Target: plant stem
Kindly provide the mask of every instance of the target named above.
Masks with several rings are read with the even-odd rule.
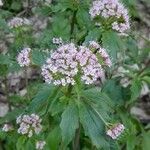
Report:
[[[25,73],[25,85],[27,92],[27,99],[29,100],[30,99],[28,91],[28,79],[27,68],[26,66],[24,71]]]
[[[74,38],[73,37],[74,28],[76,16],[77,11],[74,11],[73,14],[72,18],[71,23],[70,36],[71,34],[70,39]]]

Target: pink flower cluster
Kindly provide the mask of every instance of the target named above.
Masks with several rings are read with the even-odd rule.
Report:
[[[123,33],[127,30],[130,29],[129,17],[127,9],[117,0],[97,0],[93,2],[92,7],[91,7],[89,12],[91,16],[92,20],[93,19],[96,17],[102,17],[106,19],[107,19],[108,22],[109,20],[112,28],[113,29],[121,33]]]
[[[106,49],[102,48],[98,43],[94,41],[90,41],[89,43],[89,47],[92,49],[98,50],[97,51],[97,55],[100,54],[100,58],[101,57],[103,61],[106,66],[111,67],[112,65],[112,63],[110,57],[107,52]]]
[[[108,130],[106,134],[112,138],[112,139],[116,139],[124,132],[125,128],[123,124],[119,123],[120,124],[115,125],[115,127],[113,127],[113,128]]]
[[[26,25],[30,25],[31,23],[28,19],[24,18],[15,17],[8,22],[8,26],[11,28],[15,28]]]
[[[7,132],[12,131],[10,130],[14,130],[13,129],[12,125],[8,124],[4,124],[3,129],[2,127],[2,131]]]
[[[70,84],[74,85],[75,82],[73,77],[76,75],[77,75],[78,69],[78,64],[75,59],[77,51],[77,50],[74,44],[72,43],[68,44],[66,44],[59,47],[51,56],[51,58],[48,58],[45,65],[42,68],[42,75],[47,83],[49,83],[53,82],[53,84],[57,85],[61,85],[65,86],[66,84]]]
[[[32,133],[39,134],[42,129],[41,122],[42,121],[39,116],[35,114],[30,114],[32,115],[23,115],[22,117],[22,115],[17,118],[16,123],[20,125],[19,126],[18,133],[25,135],[25,134],[29,135],[27,136],[30,137],[34,134]]]
[[[52,40],[53,44],[58,44],[58,45],[63,43],[63,41],[61,37],[57,38],[53,38]]]
[[[17,59],[18,64],[22,67],[27,66],[29,66],[30,62],[30,57],[29,59],[31,49],[29,48],[25,48],[18,54]]]
[[[81,80],[85,82],[85,84],[92,84],[99,78],[103,75],[103,70],[101,66],[98,62],[98,60],[95,54],[92,53],[89,48],[88,48],[84,46],[80,46],[79,49],[79,51],[76,56],[76,59],[79,63],[81,70]]]
[[[106,49],[102,49],[99,44],[93,41],[91,41],[89,47],[83,46],[76,47],[73,43],[66,44],[62,45],[52,54],[50,58],[47,59],[46,64],[42,66],[42,75],[44,78],[45,82],[50,83],[48,84],[52,83],[56,85],[60,85],[65,86],[69,84],[74,85],[75,83],[75,76],[79,73],[81,77],[81,80],[86,84],[93,84],[97,79],[102,77],[103,75],[103,70],[100,64],[96,55],[97,54],[92,53],[91,48],[91,47],[96,45],[95,49],[96,48],[98,48],[100,52],[99,53],[104,60],[105,64],[109,66],[111,65],[111,62],[108,56],[107,52],[103,51]]]
[[[38,150],[42,150],[44,147],[46,143],[45,141],[37,141],[36,144],[36,149]]]

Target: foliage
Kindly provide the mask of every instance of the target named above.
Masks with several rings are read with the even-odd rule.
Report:
[[[0,149],[13,150],[35,150],[35,143],[38,139],[46,141],[45,150],[55,150],[59,149],[64,150],[77,150],[81,149],[86,150],[124,150],[148,150],[150,146],[149,141],[150,133],[149,126],[145,127],[138,119],[130,113],[131,107],[135,105],[140,96],[141,89],[145,83],[150,84],[150,67],[148,67],[150,63],[148,56],[150,51],[150,41],[146,40],[148,46],[144,48],[138,48],[138,42],[132,28],[127,36],[121,36],[111,29],[103,28],[95,26],[94,22],[90,17],[89,11],[92,1],[88,0],[55,0],[51,3],[39,0],[35,2],[30,0],[26,2],[22,1],[5,0],[3,5],[0,9],[0,41],[6,41],[8,49],[0,54],[0,78],[4,83],[5,87],[4,91],[9,107],[9,111],[5,116],[0,118],[0,125],[2,126],[6,123],[13,125],[13,130],[9,132],[4,132],[0,129]],[[80,77],[76,77],[77,84],[71,86],[69,85],[65,87],[44,83],[40,75],[34,80],[28,81],[26,69],[28,68],[40,70],[46,60],[56,48],[52,41],[53,37],[61,37],[63,41],[69,42],[73,42],[78,45],[86,44],[90,41],[94,40],[100,43],[103,47],[107,49],[113,63],[112,68],[106,68],[105,75],[106,79],[100,83],[92,85],[85,85],[80,81]],[[39,135],[35,135],[29,138],[24,135],[19,135],[17,132],[16,118],[21,114],[32,114],[37,113],[42,119],[43,131]],[[47,22],[46,27],[36,30],[32,25],[15,28],[10,28],[7,22],[14,16],[19,16],[31,19],[37,16],[44,18]],[[17,92],[9,93],[7,75],[22,72],[25,74],[24,80],[27,92],[23,97]],[[117,140],[113,140],[105,134],[110,124],[115,124],[121,122],[126,127],[124,135]],[[30,58],[32,64],[26,68],[21,68],[16,61],[17,54],[26,46],[30,47],[32,50]],[[135,6],[136,2],[122,0],[128,8],[133,19],[138,17],[138,13]],[[123,79],[128,79],[129,83],[126,87],[121,83]],[[123,68],[121,73],[117,70]],[[137,63],[138,69],[134,67]]]

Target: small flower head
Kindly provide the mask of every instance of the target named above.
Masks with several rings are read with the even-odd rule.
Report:
[[[90,47],[82,46],[74,46],[76,45],[72,43],[66,44],[64,44],[57,48],[57,50],[53,53],[52,53],[51,57],[47,59],[46,63],[42,68],[42,75],[47,83],[52,83],[56,85],[60,85],[65,86],[69,84],[74,85],[75,83],[75,77],[79,74],[80,74],[81,80],[86,84],[93,84],[97,79],[102,77],[104,73],[100,63],[95,53],[92,53],[91,49],[98,50],[99,50],[99,53],[104,60],[104,61],[107,66],[111,66],[111,62],[108,55],[104,48],[103,50],[98,43],[94,41],[90,41],[89,46]]]
[[[107,133],[105,133],[113,139],[116,139],[124,132],[125,128],[123,124],[119,123],[117,124],[113,127],[111,129],[107,130]]]
[[[108,21],[109,21],[110,25],[112,29],[117,31],[121,33],[123,33],[127,30],[130,29],[130,26],[128,12],[126,8],[117,0],[95,0],[92,5],[92,7],[91,7],[89,12],[91,16],[92,19],[97,18],[101,18],[101,17]]]
[[[63,43],[63,41],[61,37],[57,38],[53,38],[52,40],[53,44],[58,44],[59,45]]]
[[[3,129],[2,127],[2,131],[7,132],[12,131],[10,130],[14,130],[13,129],[12,125],[8,124],[4,124]]]
[[[25,18],[14,17],[14,18],[9,21],[8,26],[11,28],[15,28],[27,25],[30,25],[31,24],[29,20]]]
[[[18,54],[17,59],[18,64],[22,67],[29,66],[30,62],[30,58],[28,57],[30,57],[30,53],[31,49],[29,48],[25,48]]]
[[[96,80],[102,76],[103,72],[103,70],[101,66],[98,62],[98,60],[95,54],[92,53],[89,48],[88,48],[84,46],[80,46],[79,48],[79,52],[76,55],[76,59],[79,63],[79,64],[81,71],[81,80],[84,81],[85,84],[93,84]]]
[[[35,134],[39,134],[42,129],[41,122],[42,121],[39,116],[35,114],[30,114],[32,115],[26,115],[20,116],[16,119],[16,123],[20,125],[19,126],[18,133],[25,135],[29,135],[27,136],[30,137],[35,133]]]
[[[36,149],[38,150],[42,150],[44,147],[46,143],[45,141],[37,141],[36,144]]]
[[[75,82],[73,77],[77,74],[78,71],[77,66],[78,65],[75,59],[75,58],[77,51],[77,50],[74,44],[73,43],[69,43],[61,46],[51,55],[51,58],[48,58],[45,65],[42,68],[42,75],[47,83],[51,83],[51,82],[56,85],[62,85],[64,86],[68,84],[72,84],[72,86]]]

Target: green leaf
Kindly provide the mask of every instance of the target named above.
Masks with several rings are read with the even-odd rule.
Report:
[[[130,91],[131,89],[131,101],[134,101],[139,97],[141,89],[141,84],[142,84],[140,80],[137,78],[132,81]]]
[[[150,148],[150,131],[146,132],[148,133],[144,133],[142,143],[142,150],[149,150]]]
[[[98,148],[103,147],[107,147],[108,145],[108,144],[105,139],[104,136],[105,138],[104,127],[104,123],[102,121],[94,111],[91,111],[93,110],[84,104],[82,104],[80,105],[79,114],[81,123],[84,129],[86,135],[89,136],[92,141],[93,145],[94,145]]]
[[[33,50],[32,53],[32,60],[34,64],[41,66],[45,63],[46,58],[46,54],[45,56],[44,52],[37,50]]]
[[[51,85],[45,84],[39,89],[39,92],[37,93],[29,106],[28,111],[29,111],[33,112],[34,110],[34,112],[41,108],[42,106],[48,102],[48,100],[54,91],[55,89],[55,87]]]
[[[23,136],[21,136],[18,140],[16,144],[16,149],[19,150],[25,150],[24,147],[25,141],[26,143],[26,138]]]
[[[61,134],[60,128],[56,126],[49,134],[46,141],[48,148],[54,150],[58,150],[59,148],[59,144],[61,140],[61,137],[60,132]]]
[[[116,33],[112,31],[105,31],[102,35],[102,41],[103,47],[107,49],[108,51],[108,52],[113,59],[115,61],[117,58],[117,52],[121,51],[122,49],[121,45],[122,46],[123,45],[122,42]]]
[[[11,61],[9,56],[7,55],[0,54],[0,64],[4,64],[8,65],[13,61]]]
[[[11,5],[11,9],[12,9],[17,11],[21,9],[21,3],[18,1],[13,1],[13,3]]]
[[[61,37],[67,39],[68,39],[68,38],[70,35],[70,27],[71,29],[69,20],[64,17],[64,15],[60,14],[59,14],[53,18],[52,23],[52,29],[54,36]]]
[[[86,37],[84,42],[87,43],[90,41],[95,40],[97,40],[97,42],[100,38],[102,34],[101,30],[99,28],[95,28],[91,30],[90,30],[87,36]]]
[[[107,80],[104,85],[103,90],[102,88],[102,92],[105,92],[112,100],[116,105],[122,105],[123,103],[123,99],[124,101],[122,93],[123,92],[121,86],[119,86],[119,84],[114,80]]]
[[[76,18],[77,22],[81,28],[89,28],[91,25],[91,21],[88,11],[82,7],[79,7],[78,12],[77,10]]]
[[[74,138],[76,129],[79,127],[78,111],[78,110],[77,106],[74,104],[72,103],[71,102],[63,113],[62,115],[62,119],[60,125],[61,130],[62,134],[62,139],[65,146],[66,146],[70,143],[73,138]]]

